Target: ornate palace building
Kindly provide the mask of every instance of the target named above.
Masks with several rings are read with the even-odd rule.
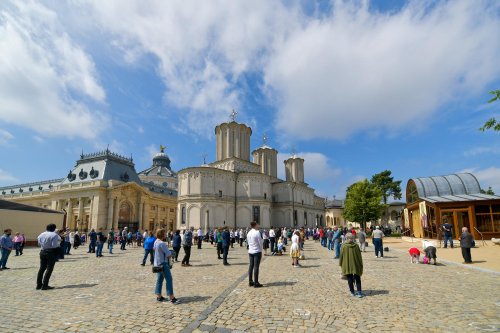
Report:
[[[74,230],[87,231],[92,228],[97,229],[102,227],[108,229],[128,226],[130,230],[143,229],[152,229],[162,226],[172,231],[176,226],[177,188],[177,174],[171,170],[170,160],[161,147],[161,151],[154,156],[152,166],[144,171],[137,173],[132,159],[113,153],[108,150],[92,154],[82,154],[66,177],[57,179],[10,186],[0,188],[0,199],[10,200],[21,203],[43,208],[66,212],[66,226]]]
[[[233,111],[232,122],[219,124],[215,129],[216,141],[216,161],[199,167],[191,167],[179,171],[178,216],[180,228],[199,227],[206,231],[214,227],[225,226],[233,228],[248,227],[251,221],[258,221],[264,229],[273,226],[317,226],[324,225],[324,199],[315,195],[315,191],[304,182],[304,160],[294,155],[284,162],[286,180],[282,180],[277,177],[277,159],[278,151],[265,144],[252,152],[253,162],[250,161],[250,138],[253,131],[248,126],[235,122],[235,115]]]

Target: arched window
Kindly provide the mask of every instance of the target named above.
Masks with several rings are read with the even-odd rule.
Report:
[[[182,224],[186,224],[186,208],[184,207],[182,207],[182,213],[181,222]]]

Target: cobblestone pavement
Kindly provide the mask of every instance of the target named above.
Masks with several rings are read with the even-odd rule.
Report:
[[[24,256],[9,258],[11,270],[0,272],[0,332],[219,332],[242,331],[273,332],[382,332],[500,332],[500,275],[470,270],[457,266],[433,266],[410,264],[405,252],[392,251],[387,253],[385,258],[375,259],[372,252],[363,253],[365,272],[362,278],[363,288],[367,296],[361,299],[351,297],[345,281],[340,279],[340,269],[330,252],[309,240],[305,250],[306,259],[300,268],[292,268],[288,255],[265,257],[261,265],[261,281],[266,287],[258,289],[248,287],[247,274],[247,255],[244,248],[237,247],[229,253],[231,266],[223,266],[216,256],[216,250],[205,243],[202,250],[192,249],[192,267],[186,268],[177,264],[172,271],[176,296],[183,302],[179,305],[157,303],[154,294],[155,277],[149,265],[139,266],[143,249],[115,250],[115,254],[98,259],[81,248],[56,265],[51,282],[57,289],[46,291],[35,291],[35,278],[38,267],[38,249],[27,249]]]

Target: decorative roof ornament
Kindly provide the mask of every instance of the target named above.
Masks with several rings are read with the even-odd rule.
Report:
[[[164,151],[166,148],[167,147],[160,144],[160,152],[163,153],[164,153]]]
[[[297,156],[297,152],[295,147],[293,147],[291,151],[292,158],[296,158]]]
[[[264,146],[266,146],[268,142],[268,138],[269,139],[266,133],[264,133],[262,138],[262,142]]]
[[[230,118],[232,122],[235,122],[236,121],[236,117],[238,113],[238,112],[233,109],[230,115]]]
[[[208,156],[208,154],[207,153],[203,153],[202,155],[203,161],[203,165],[204,165],[208,164],[206,163],[206,159]]]

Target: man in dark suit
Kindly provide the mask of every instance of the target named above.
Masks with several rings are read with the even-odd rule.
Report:
[[[472,263],[471,256],[471,249],[473,246],[473,238],[472,234],[469,233],[467,227],[463,227],[462,229],[462,233],[459,238],[460,244],[462,251],[462,255],[464,259],[464,263],[466,264],[470,264]]]

